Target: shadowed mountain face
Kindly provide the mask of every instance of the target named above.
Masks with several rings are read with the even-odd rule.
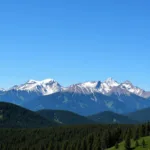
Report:
[[[39,97],[39,96],[43,96],[41,94],[33,91],[18,91],[13,89],[9,91],[5,91],[1,93],[0,94],[0,101],[13,103],[18,105],[22,105],[26,102]]]
[[[93,114],[98,112],[102,112],[107,110],[116,112],[120,113],[129,112],[136,110],[137,108],[136,102],[133,101],[134,104],[133,105],[127,105],[129,104],[131,104],[128,99],[128,102],[130,103],[127,104],[127,102],[121,101],[116,98],[110,96],[106,96],[102,94],[98,93],[90,94],[89,95],[85,94],[80,94],[65,92],[59,92],[51,95],[39,97],[38,99],[33,100],[28,103],[25,104],[25,107],[35,110],[46,109],[52,109],[67,110],[75,112],[81,115],[88,115]],[[142,100],[140,99],[139,101],[141,102]],[[138,107],[140,106],[141,107],[139,104]]]
[[[49,120],[49,119],[59,123],[63,125],[73,125],[78,124],[76,125],[81,124],[95,124],[95,122],[85,117],[79,115],[75,113],[69,111],[59,110],[41,110],[36,112],[39,114],[40,114],[40,115],[48,120]]]
[[[87,117],[90,119],[94,121],[99,123],[110,124],[114,123],[115,125],[115,123],[122,124],[135,124],[139,122],[137,120],[136,122],[133,118],[133,120],[131,119],[127,116],[126,116],[112,112],[108,111],[106,111],[101,113],[100,113],[89,116]]]
[[[77,113],[81,115],[87,115],[99,112],[99,111],[103,111],[108,110],[117,111],[116,108],[120,108],[117,110],[120,111],[122,107],[123,110],[123,103],[121,102],[119,102],[115,99],[98,93],[86,95],[82,94],[78,94],[66,92],[60,92],[54,94],[42,97],[39,98],[32,101],[26,105],[27,108],[36,110],[43,109],[53,109],[66,110],[71,111]]]
[[[116,99],[117,99],[122,102],[124,103],[124,107],[126,107],[126,111],[123,113],[127,112],[131,112],[145,108],[146,108],[150,106],[150,101],[143,98],[134,94],[132,94],[128,95],[124,94],[119,95],[113,94],[109,96]]]
[[[28,128],[43,127],[54,126],[58,125],[57,123],[49,119],[49,120],[46,119],[42,117],[38,114],[36,113],[21,107],[13,104],[9,103],[0,102],[0,127],[9,128],[18,128],[16,127],[23,128]]]

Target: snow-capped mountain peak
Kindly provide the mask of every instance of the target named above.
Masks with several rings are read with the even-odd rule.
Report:
[[[119,83],[112,78],[111,77],[107,79],[103,82],[105,83],[109,86],[114,87],[115,86],[119,86]]]
[[[140,88],[133,85],[130,81],[126,80],[125,82],[121,83],[121,84],[116,81],[112,78],[109,78],[101,84],[101,87],[100,92],[106,95],[109,94],[113,93],[117,93],[119,90],[119,96],[121,93],[124,94],[126,93],[128,95],[130,93],[137,95],[142,97],[144,92],[144,90]]]
[[[106,79],[101,85],[101,88],[99,90],[102,94],[106,94],[106,95],[110,93],[114,86],[115,87],[116,87],[120,85],[119,83],[112,78],[110,78]]]
[[[44,79],[46,80],[39,81],[33,80],[29,80],[24,84],[18,85],[20,86],[15,86],[10,89],[10,90],[14,89],[13,90],[21,91],[36,92],[43,95],[48,95],[56,92],[61,91],[61,85],[59,83],[52,79]]]
[[[123,89],[125,89],[131,93],[135,94],[139,96],[142,96],[144,92],[144,90],[138,87],[133,85],[130,81],[124,81],[126,82],[122,83],[120,87]]]

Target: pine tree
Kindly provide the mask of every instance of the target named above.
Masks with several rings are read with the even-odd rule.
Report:
[[[116,142],[115,147],[115,149],[118,149],[119,147],[118,142]]]
[[[66,142],[64,142],[62,146],[62,150],[66,150],[68,145],[68,141]]]
[[[102,138],[101,141],[100,146],[101,144],[101,149],[104,150],[107,148],[106,142],[104,138]]]
[[[134,141],[138,140],[139,138],[139,131],[138,127],[135,131],[133,139],[134,139]]]
[[[92,150],[101,150],[101,141],[100,137],[96,136],[94,138],[93,147],[92,145]]]
[[[88,144],[87,147],[88,145],[88,150],[92,150],[94,140],[93,135],[89,135],[87,138],[87,142]]]
[[[49,144],[49,146],[48,150],[53,150],[54,148],[54,146],[52,142]]]
[[[125,139],[125,146],[124,144],[125,150],[130,150],[131,148],[131,138],[130,140],[131,136],[130,131],[128,131]]]
[[[135,147],[138,147],[139,145],[139,143],[137,139],[135,142]]]
[[[140,137],[144,137],[145,135],[145,126],[143,124],[140,128]]]
[[[142,147],[144,148],[146,144],[144,138],[142,141]]]
[[[101,147],[102,149],[106,149],[106,148],[110,147],[110,132],[108,130],[104,132],[102,137],[101,140]]]
[[[87,149],[87,146],[86,141],[87,140],[83,139],[81,145],[81,150],[83,150]]]
[[[149,136],[149,131],[150,127],[149,124],[150,126],[149,121],[146,125],[145,134],[145,136]]]
[[[81,148],[81,144],[80,141],[77,141],[76,150],[79,150]],[[64,150],[65,150],[65,149],[64,148]]]

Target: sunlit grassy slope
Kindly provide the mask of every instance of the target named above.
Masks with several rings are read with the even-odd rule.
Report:
[[[135,150],[150,150],[150,136],[146,137],[145,137],[138,140],[139,141],[139,145],[141,146],[135,148],[134,145],[135,147],[135,143],[132,139],[132,149]],[[124,146],[124,142],[123,142],[119,144],[119,148],[117,150],[125,150]],[[145,140],[146,144],[147,145],[143,148],[141,145],[143,138]],[[107,150],[115,150],[117,149],[114,147],[111,148]]]

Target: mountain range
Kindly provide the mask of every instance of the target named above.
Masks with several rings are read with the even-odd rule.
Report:
[[[74,84],[65,88],[56,81],[52,79],[47,79],[42,81],[30,80],[25,83],[20,85],[16,85],[11,88],[7,90],[0,88],[0,101],[13,103],[27,108],[32,110],[49,109],[55,109],[72,111],[81,115],[91,115],[95,113],[106,111],[112,111],[118,113],[127,113],[135,111],[141,109],[145,108],[150,107],[150,92],[133,85],[130,81],[126,81],[122,83],[120,83],[111,78],[109,78],[103,82],[99,81],[91,81],[82,83]]]

